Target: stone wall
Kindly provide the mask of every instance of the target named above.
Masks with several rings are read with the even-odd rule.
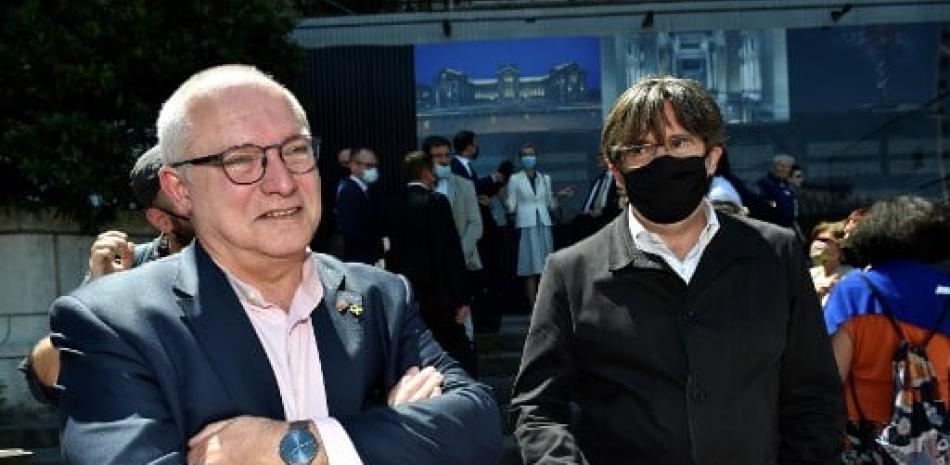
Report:
[[[86,272],[90,247],[95,235],[82,233],[75,223],[46,212],[28,212],[11,209],[0,209],[0,385],[6,386],[3,395],[7,400],[0,408],[18,410],[31,410],[38,407],[29,394],[21,376],[16,368],[22,358],[31,350],[34,343],[49,331],[47,312],[51,303],[57,296],[67,293],[81,283]],[[148,240],[155,233],[139,213],[131,212],[122,215],[112,224],[106,226],[103,230],[114,229],[125,231],[136,241]]]

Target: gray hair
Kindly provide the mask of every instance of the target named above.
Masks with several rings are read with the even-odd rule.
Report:
[[[773,159],[773,165],[783,164],[788,165],[794,165],[795,161],[795,158],[787,154],[778,154]]]
[[[156,123],[157,134],[163,153],[164,162],[168,164],[187,159],[185,152],[193,127],[191,112],[193,103],[197,98],[211,96],[225,89],[248,86],[277,90],[284,96],[298,120],[309,129],[309,125],[305,111],[295,96],[285,87],[266,74],[251,65],[229,64],[209,68],[196,73],[183,83],[163,104]]]

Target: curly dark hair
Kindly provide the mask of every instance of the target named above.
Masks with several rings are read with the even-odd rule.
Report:
[[[842,247],[847,263],[860,267],[895,259],[910,259],[930,263],[942,261],[950,257],[950,246],[947,245],[950,232],[950,210],[945,203],[937,204],[921,197],[904,195],[879,201],[873,204],[867,214],[845,239]]]

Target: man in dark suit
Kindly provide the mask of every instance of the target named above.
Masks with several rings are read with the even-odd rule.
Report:
[[[449,202],[445,196],[433,191],[436,181],[432,156],[424,152],[410,152],[402,163],[409,182],[404,196],[395,208],[390,210],[399,216],[393,222],[392,248],[386,262],[390,270],[406,275],[415,293],[422,317],[438,342],[471,374],[476,374],[476,358],[471,341],[467,338],[463,324],[469,312],[470,293],[467,282],[467,270]]]
[[[472,163],[480,155],[474,131],[460,130],[453,138],[452,144],[456,153],[451,162],[451,172],[472,182],[476,190],[483,231],[482,235],[477,244],[477,249],[483,265],[481,270],[473,271],[470,275],[473,294],[473,315],[489,317],[476,319],[475,323],[479,326],[476,330],[480,332],[497,332],[500,327],[501,321],[499,310],[504,301],[502,288],[506,287],[504,268],[508,257],[504,257],[504,231],[494,220],[491,211],[492,197],[498,194],[511,175],[510,164],[507,173],[502,173],[501,167],[489,176],[479,177]]]
[[[789,182],[791,171],[796,159],[786,154],[780,154],[775,156],[769,172],[756,183],[759,196],[769,205],[768,216],[765,220],[784,227],[794,228],[796,223],[796,200],[795,191]]]
[[[598,153],[596,157],[598,166],[602,169],[601,173],[594,179],[588,192],[581,213],[576,216],[572,222],[573,236],[573,243],[589,236],[600,229],[614,219],[621,212],[618,193],[612,174],[607,165],[606,159],[602,153]]]
[[[610,156],[610,169],[624,187],[630,203],[621,216],[586,240],[551,255],[544,272],[512,398],[512,409],[517,421],[515,433],[526,463],[593,464],[832,464],[837,460],[843,436],[844,412],[841,383],[803,253],[791,231],[768,224],[716,213],[705,197],[725,140],[724,123],[714,99],[697,81],[662,76],[641,81],[622,94],[606,120],[601,146]]]
[[[419,317],[408,284],[398,276],[361,264],[347,264],[306,249],[322,215],[317,157],[304,110],[290,92],[255,68],[231,64],[202,71],[185,82],[164,105],[156,124],[166,163],[160,172],[163,192],[193,220],[197,239],[179,254],[94,281],[55,301],[51,313],[52,340],[62,354],[62,447],[66,464],[327,464],[484,463],[498,458],[500,437],[498,413],[489,389],[473,381],[437,345]]]
[[[479,177],[472,163],[479,156],[479,148],[476,142],[476,135],[472,131],[466,130],[461,130],[453,137],[453,146],[456,152],[456,156],[452,159],[452,172],[457,175],[464,177],[472,181],[479,196],[491,196],[495,194],[502,185],[503,177],[498,173],[493,173],[489,176]]]
[[[359,262],[372,265],[383,257],[383,245],[377,200],[370,187],[378,181],[378,163],[375,153],[371,150],[364,148],[352,155],[349,164],[351,175],[342,181],[336,198],[337,224],[343,239],[343,260]]]

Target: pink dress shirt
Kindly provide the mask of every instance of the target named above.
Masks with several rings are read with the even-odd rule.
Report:
[[[260,292],[224,270],[231,285],[251,322],[269,361],[279,389],[287,421],[312,420],[318,429],[330,465],[362,464],[353,444],[345,430],[336,419],[329,417],[321,361],[312,325],[311,313],[319,310],[319,304],[323,297],[323,288],[312,259],[307,259],[303,265],[302,280],[287,311],[265,300]]]

